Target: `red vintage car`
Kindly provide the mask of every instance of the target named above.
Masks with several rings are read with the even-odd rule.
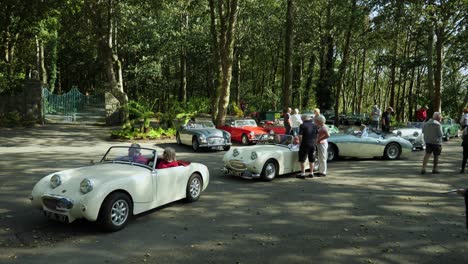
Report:
[[[256,122],[252,119],[243,119],[239,120],[226,120],[225,125],[217,128],[227,131],[231,134],[231,140],[234,141],[240,142],[245,145],[249,144],[253,144],[257,142],[261,135],[267,134],[267,132],[263,127],[258,127]]]

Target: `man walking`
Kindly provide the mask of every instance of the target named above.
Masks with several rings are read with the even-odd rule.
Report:
[[[424,124],[422,131],[424,135],[424,139],[426,143],[426,152],[423,161],[422,167],[421,174],[426,174],[426,166],[430,157],[433,153],[433,165],[432,174],[437,174],[439,173],[438,169],[437,171],[438,159],[441,153],[442,147],[442,139],[443,135],[442,128],[440,122],[442,117],[440,112],[434,112],[433,118]]]
[[[318,130],[317,127],[311,119],[310,115],[305,114],[301,116],[303,122],[299,128],[299,134],[301,142],[299,149],[299,161],[301,165],[301,174],[295,177],[305,179],[305,162],[308,158],[310,171],[309,177],[313,177],[314,163],[315,159],[314,152],[316,148],[317,134]]]

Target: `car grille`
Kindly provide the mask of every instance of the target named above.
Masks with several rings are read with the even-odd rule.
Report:
[[[255,137],[256,140],[258,140],[264,135],[262,134],[256,134]]]
[[[209,138],[207,140],[208,144],[214,144],[212,145],[219,144],[224,144],[224,138],[214,137]]]
[[[63,197],[59,197],[43,196],[42,199],[43,205],[47,208],[51,210],[58,211],[68,211],[73,207],[73,203],[72,201],[68,199]]]
[[[239,160],[231,160],[229,163],[232,168],[238,170],[244,170],[248,167],[247,166],[243,161]]]

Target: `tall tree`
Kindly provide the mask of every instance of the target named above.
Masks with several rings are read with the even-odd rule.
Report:
[[[284,109],[290,107],[292,103],[292,97],[293,75],[293,49],[294,41],[293,43],[294,37],[294,21],[295,7],[294,0],[287,0],[287,11],[285,43],[285,53],[284,80],[282,94],[282,105]]]
[[[212,14],[217,16],[218,26],[215,22],[214,34],[216,34],[212,37],[216,39],[216,51],[219,55],[219,61],[221,68],[220,82],[221,86],[217,89],[221,89],[216,93],[219,94],[217,117],[215,119],[217,125],[220,126],[224,124],[227,113],[227,108],[229,103],[230,93],[230,88],[232,77],[233,56],[234,50],[234,35],[237,24],[238,6],[238,0],[219,0],[217,5],[215,8],[214,0],[209,0],[211,13]],[[216,7],[217,12],[214,11]]]

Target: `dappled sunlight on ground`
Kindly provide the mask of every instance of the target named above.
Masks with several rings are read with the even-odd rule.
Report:
[[[192,203],[178,201],[135,217],[124,230],[116,233],[102,233],[95,224],[80,220],[68,225],[46,220],[40,212],[31,209],[28,198],[33,185],[43,176],[59,170],[89,165],[89,160],[99,160],[109,146],[129,144],[105,140],[105,127],[91,128],[35,128],[25,133],[12,130],[0,131],[9,138],[0,137],[0,248],[5,251],[0,256],[1,263],[77,263],[63,261],[72,256],[93,260],[89,263],[175,263],[188,261],[198,263],[440,263],[468,263],[468,233],[465,228],[463,198],[441,192],[468,184],[468,175],[458,174],[461,151],[458,139],[444,144],[439,175],[420,174],[423,152],[415,152],[407,159],[395,161],[375,159],[347,159],[329,163],[328,177],[300,180],[289,174],[269,182],[224,176],[221,171],[223,151],[206,151],[195,153],[188,147],[169,142],[142,142],[142,146],[156,147],[159,151],[166,147],[175,147],[178,159],[207,164],[211,174],[210,184],[198,202]]]

